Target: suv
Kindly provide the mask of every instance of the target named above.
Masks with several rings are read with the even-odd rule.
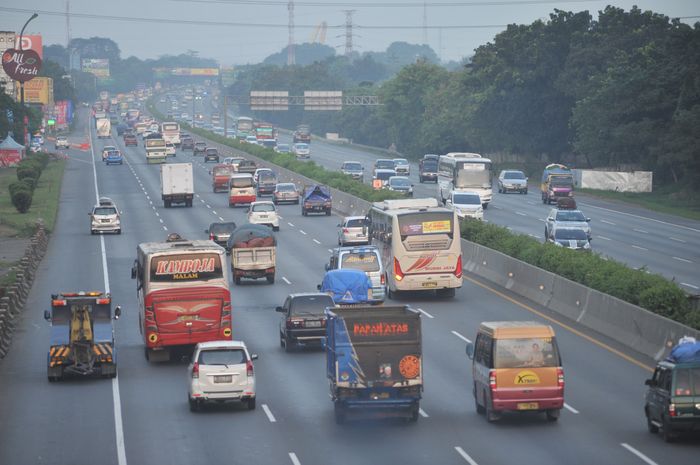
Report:
[[[385,284],[386,280],[379,250],[376,246],[360,246],[358,247],[341,247],[333,249],[329,262],[325,267],[326,271],[351,269],[363,271],[370,281],[371,285],[371,292],[368,301],[373,304],[378,304],[384,301],[386,293],[386,288]]]
[[[275,205],[272,201],[255,201],[250,204],[248,215],[248,222],[252,224],[261,224],[270,226],[275,231],[279,231],[279,217]]]
[[[276,307],[276,311],[283,314],[279,329],[280,345],[288,352],[298,346],[315,345],[320,347],[322,339],[326,336],[326,320],[325,311],[326,307],[335,307],[332,297],[325,293],[297,293],[288,295],[282,307]]]
[[[497,183],[499,193],[507,193],[510,191],[518,192],[522,194],[528,194],[528,179],[522,171],[514,170],[502,170],[499,175]]]
[[[256,408],[256,393],[253,361],[258,358],[256,354],[249,354],[245,343],[241,341],[228,341],[223,340],[197,343],[191,361],[188,367],[189,381],[188,395],[189,407],[191,411],[198,411],[204,402],[212,400],[219,402],[232,400],[239,401],[246,404],[249,411]]]
[[[69,149],[70,147],[68,140],[65,136],[59,136],[56,138],[55,145],[55,149],[57,150],[62,148],[65,149]]]
[[[579,209],[563,209],[553,208],[550,212],[545,221],[545,240],[550,238],[556,228],[561,227],[579,228],[585,231],[589,241],[593,240],[591,230],[589,223],[591,218],[587,218]]]
[[[421,184],[427,180],[435,181],[433,182],[438,183],[438,164],[439,156],[437,155],[427,154],[419,161],[419,180]]]
[[[206,153],[207,146],[205,142],[203,142],[199,141],[194,144],[193,151],[193,155],[202,154]]]
[[[98,205],[94,206],[92,210],[89,214],[91,218],[91,234],[95,234],[99,232],[116,232],[117,234],[121,234],[120,212],[112,200],[105,197],[100,197]]]
[[[213,162],[219,163],[220,158],[219,157],[218,150],[215,148],[206,148],[204,158],[204,162],[215,161]],[[196,149],[195,152],[196,154]]]
[[[649,387],[645,397],[645,404],[644,409],[647,421],[648,430],[652,433],[657,433],[660,429],[664,440],[670,442],[674,440],[678,431],[700,430],[700,361],[696,358],[692,361],[682,362],[666,360],[659,362],[652,377],[644,382]]]
[[[353,161],[344,161],[340,169],[342,173],[350,176],[354,179],[363,182],[364,178],[364,169],[363,165],[359,162]]]

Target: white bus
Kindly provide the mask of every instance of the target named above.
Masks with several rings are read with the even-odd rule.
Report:
[[[438,194],[440,199],[444,204],[454,190],[467,190],[479,193],[483,208],[486,209],[492,198],[492,161],[475,153],[453,152],[440,156],[438,166]]]
[[[180,127],[179,123],[175,122],[163,122],[161,125],[160,131],[164,140],[176,146],[176,147],[180,145]]]
[[[366,221],[370,242],[380,249],[386,275],[385,279],[388,297],[396,296],[400,291],[436,291],[438,296],[452,297],[462,284],[462,258],[459,222],[455,211],[439,206],[435,198],[387,200],[381,202],[375,202],[368,213]]]
[[[245,140],[247,136],[251,135],[255,135],[253,129],[253,118],[247,117],[242,116],[237,118],[236,123],[237,138],[240,140]]]

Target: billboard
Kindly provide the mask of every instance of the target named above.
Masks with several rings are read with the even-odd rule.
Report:
[[[153,68],[155,78],[163,78],[171,76],[186,77],[214,77],[219,75],[219,68],[165,68],[162,67],[158,68]]]
[[[82,60],[82,71],[90,73],[97,77],[98,81],[104,82],[109,80],[110,76],[109,59],[102,59],[86,58]]]
[[[342,91],[304,91],[304,109],[314,111],[337,111],[342,110],[343,100],[343,95]]]
[[[53,104],[53,79],[46,77],[36,77],[31,80],[24,83],[24,95],[25,103],[36,104],[49,105]],[[18,102],[20,99],[20,87],[16,86],[16,98]]]
[[[28,35],[24,34],[22,37],[22,43],[20,48],[19,36],[15,36],[15,48],[25,50],[34,50],[38,54],[40,59],[43,60],[43,53],[42,36],[37,34],[32,35]]]
[[[72,101],[68,100],[55,101],[56,125],[61,126],[65,126],[69,125],[72,121],[73,117],[73,112]]]
[[[250,109],[253,111],[284,111],[288,110],[288,104],[289,100],[287,91],[250,91]]]

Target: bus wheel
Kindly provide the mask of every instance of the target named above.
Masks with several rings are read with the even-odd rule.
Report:
[[[440,289],[436,291],[437,296],[439,297],[450,298],[455,297],[456,293],[456,289],[454,288],[447,288],[443,289]]]

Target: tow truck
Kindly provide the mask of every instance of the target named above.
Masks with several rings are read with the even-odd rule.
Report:
[[[112,320],[118,319],[121,314],[121,306],[116,306],[113,312],[111,294],[97,291],[64,292],[51,295],[51,310],[45,310],[44,318],[52,324],[50,346],[47,358],[47,375],[50,382],[59,381],[67,375],[90,376],[94,375],[109,378],[117,377],[117,363]]]

